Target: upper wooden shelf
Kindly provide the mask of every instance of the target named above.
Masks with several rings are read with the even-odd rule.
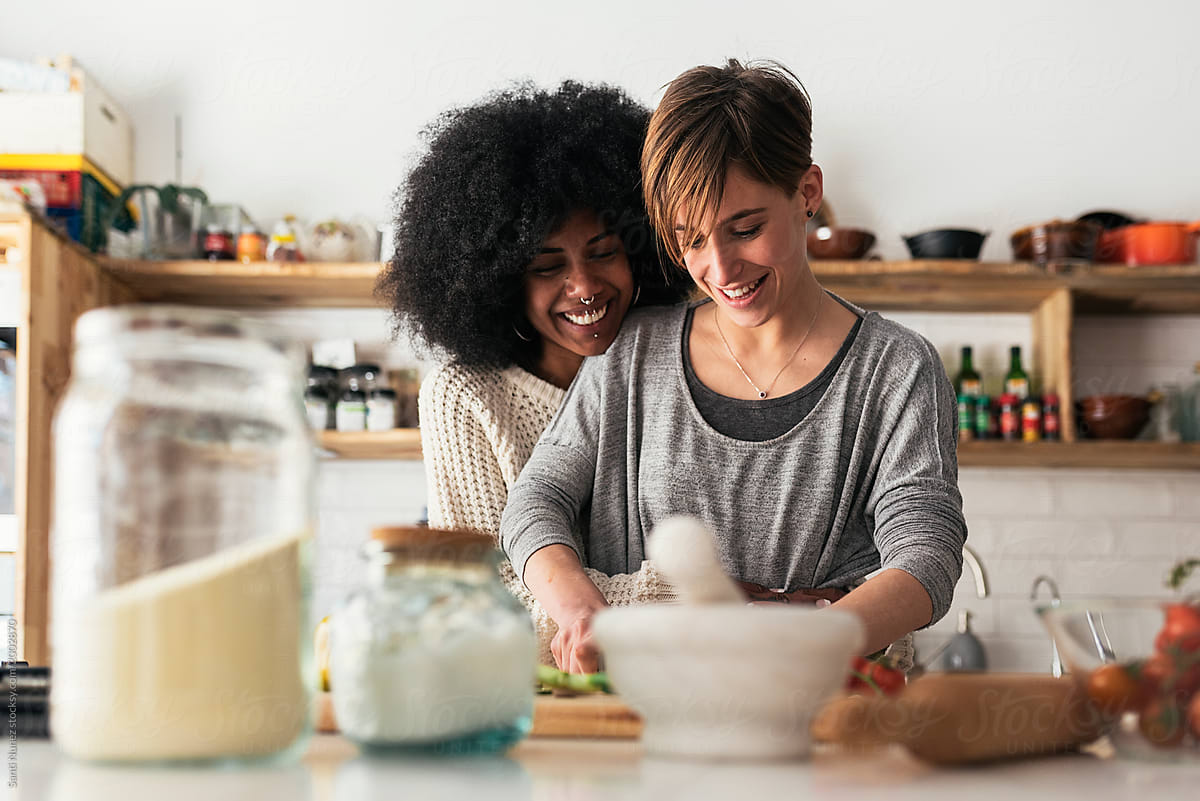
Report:
[[[1032,312],[1058,288],[1073,289],[1076,310],[1087,313],[1200,313],[1200,265],[1131,268],[1118,265],[1094,265],[1064,274],[1053,274],[1027,263],[916,260],[912,261],[813,261],[814,272],[827,288],[871,309],[895,310]],[[313,307],[375,307],[381,302],[372,294],[381,263],[308,263],[101,260],[106,272],[142,300],[237,307],[286,306]]]
[[[1200,470],[1200,443],[1167,443],[1148,441],[1087,440],[1073,443],[1049,442],[1028,443],[983,441],[958,444],[959,467],[1091,468],[1104,468]]]

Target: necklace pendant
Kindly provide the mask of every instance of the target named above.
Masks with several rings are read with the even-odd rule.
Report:
[[[767,397],[767,393],[763,391],[760,390],[758,394],[759,399],[764,399]]]

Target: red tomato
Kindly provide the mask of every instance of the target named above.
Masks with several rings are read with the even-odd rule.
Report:
[[[1164,748],[1173,748],[1179,746],[1183,740],[1186,732],[1184,709],[1172,698],[1157,698],[1152,701],[1142,710],[1139,720],[1139,728],[1144,738],[1157,747]]]
[[[1141,686],[1124,666],[1114,663],[1108,663],[1089,673],[1086,686],[1088,696],[1097,707],[1107,715],[1116,716],[1126,711],[1135,710],[1141,706],[1143,695]]]
[[[1138,671],[1143,692],[1143,697],[1150,698],[1158,695],[1175,673],[1174,665],[1170,657],[1163,653],[1156,653],[1140,664]]]
[[[1183,653],[1190,653],[1200,650],[1200,608],[1190,603],[1178,603],[1165,606],[1165,622],[1155,641],[1156,649],[1161,652],[1167,652],[1172,649],[1178,649]]]
[[[906,678],[904,673],[882,663],[876,662],[871,667],[870,675],[874,682],[885,695],[891,696],[899,694],[906,685]]]
[[[1187,717],[1188,727],[1193,737],[1200,741],[1200,695],[1196,695],[1189,704]]]

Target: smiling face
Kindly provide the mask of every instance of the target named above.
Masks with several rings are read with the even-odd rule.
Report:
[[[584,357],[603,353],[615,338],[633,299],[634,279],[622,242],[615,232],[603,226],[597,214],[588,210],[572,213],[560,227],[545,238],[538,254],[527,267],[523,281],[525,315],[540,338],[540,351],[533,366],[533,372],[559,386],[568,386]]]
[[[796,192],[790,196],[781,189],[753,178],[741,167],[732,164],[727,170],[721,199],[712,219],[690,242],[681,242],[684,264],[695,283],[713,299],[724,316],[741,327],[756,327],[774,318],[780,309],[800,307],[805,289],[807,211],[820,205],[822,179],[819,167],[812,166],[802,177]],[[677,234],[682,237],[687,210],[681,210]]]

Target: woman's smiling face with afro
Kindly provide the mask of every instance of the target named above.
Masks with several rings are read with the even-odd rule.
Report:
[[[502,367],[515,363],[533,369],[550,349],[563,348],[579,357],[608,346],[636,291],[640,304],[674,302],[685,297],[689,284],[683,273],[662,268],[641,200],[639,158],[649,112],[615,88],[565,82],[554,93],[523,86],[497,94],[480,104],[446,112],[427,129],[428,150],[408,177],[396,217],[395,253],[379,280],[378,293],[389,301],[397,322],[419,336],[424,344],[466,364]],[[605,314],[622,313],[600,326],[574,328],[567,317],[556,321],[552,315],[579,311],[592,293],[619,300]]]

